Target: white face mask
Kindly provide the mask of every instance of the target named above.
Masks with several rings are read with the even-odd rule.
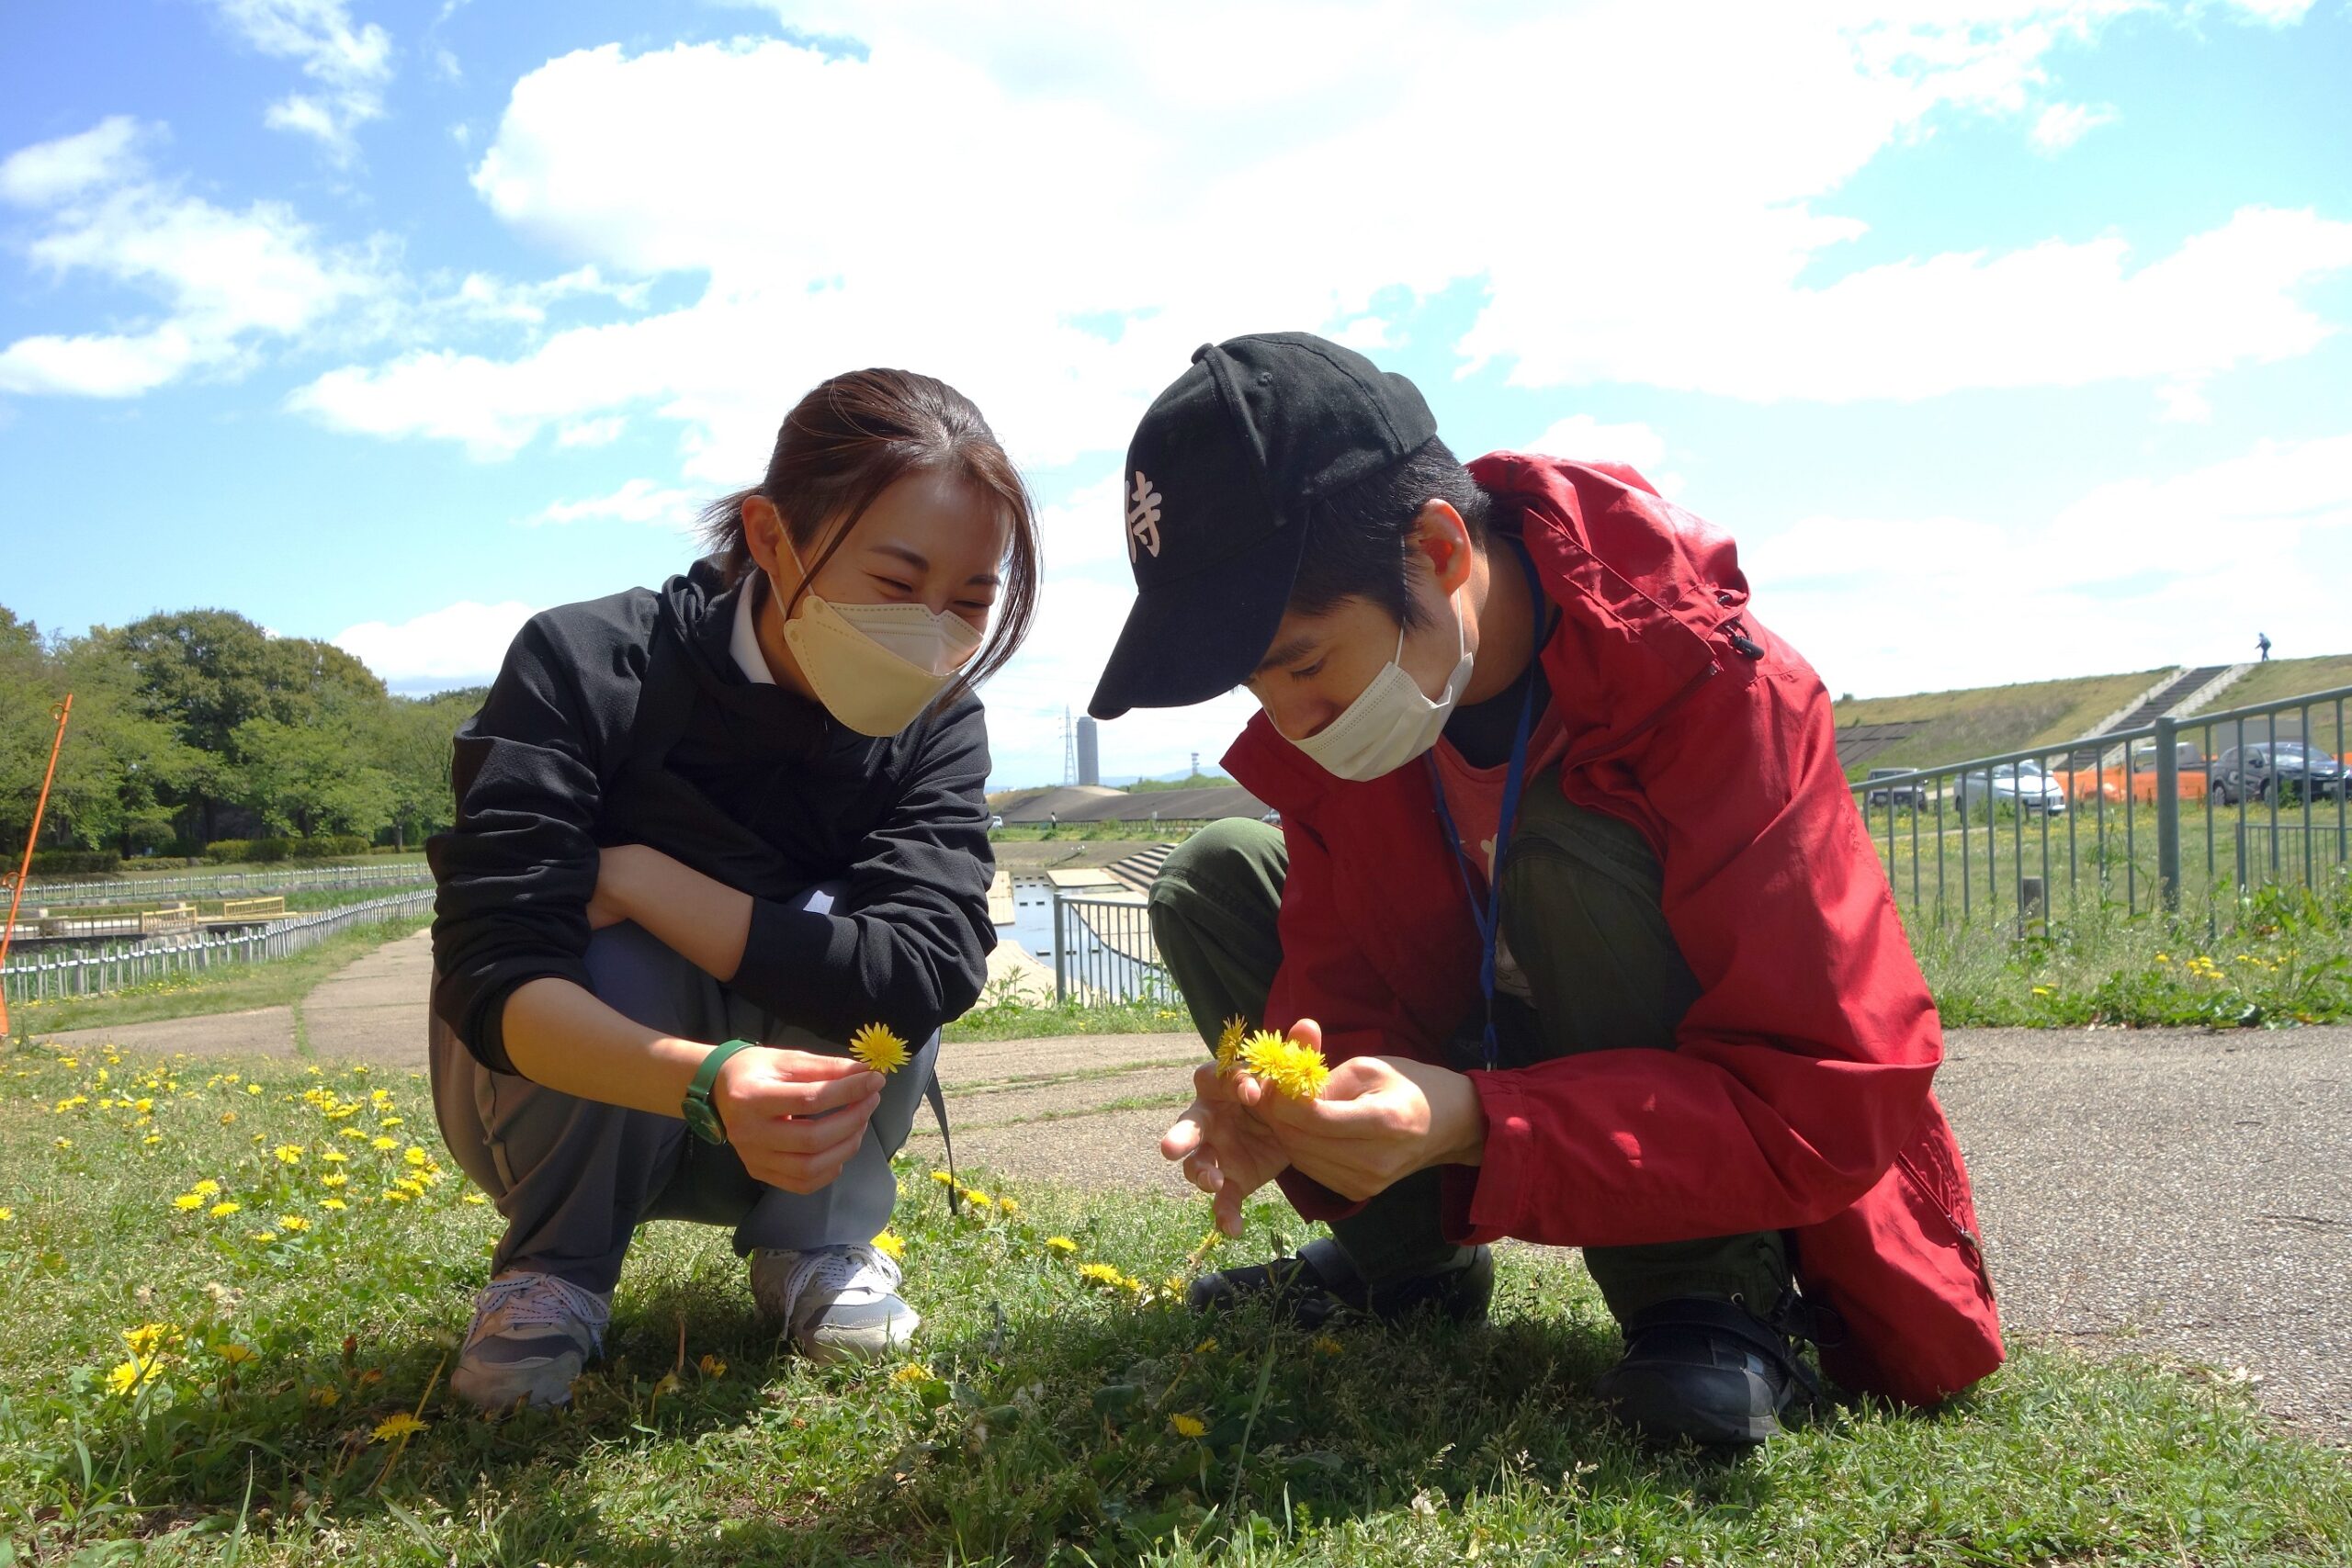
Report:
[[[786,643],[819,700],[840,723],[861,734],[883,738],[899,733],[931,705],[983,643],[983,635],[960,616],[933,613],[920,604],[835,604],[805,590],[797,611],[783,627]]]
[[[1337,718],[1315,734],[1292,743],[1337,778],[1361,782],[1380,777],[1413,761],[1434,746],[1472,673],[1475,660],[1456,616],[1459,659],[1439,698],[1430,699],[1399,663],[1405,637],[1401,626],[1396,654]]]

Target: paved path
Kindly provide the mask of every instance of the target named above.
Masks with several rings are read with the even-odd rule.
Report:
[[[2337,1298],[2352,1269],[2352,1027],[2278,1032],[1953,1031],[1939,1087],[1969,1154],[1992,1261],[2012,1332],[2056,1337],[2090,1349],[2175,1354],[2247,1371],[2274,1414],[2341,1442],[2352,1442],[2352,1318]],[[1157,1136],[1188,1097],[1185,1075],[1201,1049],[1190,1035],[1136,1035],[959,1043],[944,1063],[960,1161],[1018,1180],[1191,1194],[1157,1154]],[[310,1053],[422,1069],[428,948],[422,935],[390,944],[326,981],[300,1006]],[[274,1010],[60,1036],[86,1043],[103,1036],[127,1048],[218,1055],[296,1055],[292,1010]],[[919,1120],[915,1147],[935,1152],[937,1137]]]

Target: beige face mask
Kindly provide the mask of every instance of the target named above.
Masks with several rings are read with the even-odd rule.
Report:
[[[922,604],[837,604],[808,590],[784,629],[785,640],[813,692],[835,719],[858,733],[878,738],[899,734],[931,705],[983,643],[983,635],[960,616],[933,613]]]

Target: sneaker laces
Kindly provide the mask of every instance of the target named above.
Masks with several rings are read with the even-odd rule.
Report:
[[[585,1325],[594,1352],[602,1354],[602,1334],[609,1320],[610,1303],[596,1294],[557,1277],[539,1273],[525,1273],[492,1282],[478,1295],[476,1306],[476,1336],[495,1316],[503,1314],[497,1332],[526,1327],[552,1327],[568,1330]]]
[[[803,1250],[786,1275],[782,1288],[783,1315],[788,1323],[797,1322],[802,1299],[812,1295],[831,1303],[847,1300],[854,1303],[875,1301],[894,1293],[904,1277],[897,1262],[867,1244],[855,1243]]]

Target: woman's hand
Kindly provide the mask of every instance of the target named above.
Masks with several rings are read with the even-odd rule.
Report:
[[[720,1068],[711,1097],[730,1143],[755,1180],[796,1193],[811,1193],[830,1185],[860,1146],[881,1091],[883,1077],[853,1058],[757,1045],[736,1053]]]
[[[1162,1138],[1161,1149],[1165,1158],[1181,1162],[1183,1174],[1196,1188],[1212,1195],[1216,1224],[1226,1235],[1238,1236],[1242,1232],[1241,1203],[1250,1194],[1274,1179],[1291,1162],[1272,1133],[1235,1098],[1235,1080],[1220,1077],[1213,1064],[1204,1064],[1194,1072],[1196,1099]]]
[[[1480,1165],[1487,1128],[1482,1104],[1467,1076],[1404,1057],[1358,1056],[1334,1066],[1320,1100],[1293,1101],[1246,1075],[1236,1075],[1234,1094],[1278,1141],[1289,1164],[1350,1201],[1368,1200],[1406,1176],[1435,1165]],[[1291,1036],[1320,1043],[1319,1027],[1302,1020]]]

